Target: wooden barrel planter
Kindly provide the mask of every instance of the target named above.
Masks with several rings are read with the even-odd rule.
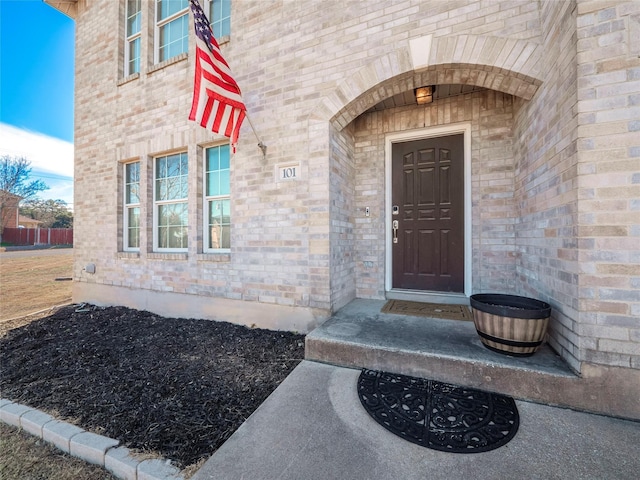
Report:
[[[551,306],[545,302],[525,297],[500,294],[476,294],[469,297],[473,313],[474,324],[484,346],[493,351],[507,355],[520,356],[530,356],[538,350],[544,341],[549,321]]]

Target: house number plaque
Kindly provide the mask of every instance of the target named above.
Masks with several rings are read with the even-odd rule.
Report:
[[[276,168],[276,181],[278,182],[295,180],[299,179],[300,173],[300,167],[298,163],[295,164],[279,165]]]

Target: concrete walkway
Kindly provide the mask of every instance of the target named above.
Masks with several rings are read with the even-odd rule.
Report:
[[[408,442],[390,433],[371,418],[361,405],[356,392],[359,370],[337,367],[305,360],[208,461],[194,476],[193,480],[275,479],[306,480],[413,479],[445,480],[458,479],[568,479],[573,480],[638,479],[640,470],[640,423],[519,401],[520,427],[515,437],[506,445],[490,452],[473,454],[455,454],[431,450]]]

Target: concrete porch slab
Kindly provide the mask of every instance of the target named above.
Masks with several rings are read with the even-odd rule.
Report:
[[[520,427],[514,439],[504,446],[490,452],[471,454],[458,454],[432,450],[416,445],[388,432],[371,417],[362,406],[357,394],[357,382],[360,371],[303,361],[233,435],[216,452],[190,480],[238,480],[242,479],[319,480],[412,479],[449,480],[456,478],[527,479],[636,479],[640,463],[637,448],[640,437],[638,423],[525,402],[517,402],[520,418]]]
[[[531,357],[513,357],[493,352],[483,346],[472,322],[380,313],[385,301],[356,299],[337,312],[329,320],[306,336],[306,359],[349,368],[369,368],[431,379],[505,394],[519,399],[599,413],[614,414],[604,400],[590,396],[590,392],[604,386],[597,381],[587,381],[574,374],[558,355],[545,345]]]

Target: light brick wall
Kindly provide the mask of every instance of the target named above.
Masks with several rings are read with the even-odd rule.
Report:
[[[100,0],[78,3],[76,78],[76,282],[90,286],[121,287],[136,291],[159,291],[214,300],[224,299],[327,312],[339,308],[355,296],[384,297],[384,134],[463,121],[472,125],[473,291],[506,290],[547,300],[555,308],[550,342],[577,371],[584,361],[638,368],[639,254],[638,87],[638,2],[552,1],[368,1],[262,0],[233,2],[231,40],[221,48],[241,87],[254,126],[268,148],[264,158],[248,122],[243,125],[238,150],[231,163],[232,230],[230,254],[203,254],[203,149],[226,140],[188,121],[194,65],[194,41],[188,53],[157,66],[153,59],[153,1],[143,1],[141,73],[124,79],[123,72],[124,1]],[[181,151],[189,154],[189,248],[185,254],[153,253],[153,157]],[[142,247],[140,253],[122,252],[122,162],[140,160],[142,169]],[[466,83],[491,90],[436,102],[428,108],[409,107],[361,115],[378,101],[423,84]],[[276,179],[278,165],[297,165],[298,180],[281,183]],[[94,276],[82,270],[87,263],[97,264]],[[363,207],[371,207],[371,217],[363,217]]]
[[[262,158],[248,124],[244,124],[238,153],[232,161],[232,255],[202,254],[202,217],[200,201],[202,170],[201,147],[223,139],[209,133],[186,120],[191,96],[193,45],[189,54],[157,66],[153,64],[153,2],[143,2],[142,35],[142,66],[140,74],[122,79],[123,2],[104,1],[80,3],[77,22],[76,137],[77,224],[78,230],[76,277],[78,281],[180,293],[192,293],[268,303],[328,309],[342,305],[353,295],[354,285],[353,260],[348,260],[349,228],[354,214],[346,209],[354,200],[332,187],[331,162],[340,160],[330,151],[349,148],[348,141],[332,138],[326,120],[310,122],[320,99],[333,91],[348,75],[398,47],[406,48],[409,35],[445,34],[455,22],[463,25],[457,32],[478,35],[488,32],[520,39],[534,38],[537,27],[528,1],[499,5],[461,2],[452,9],[439,3],[405,2],[390,6],[385,2],[239,2],[234,5],[231,42],[221,47],[243,89],[252,120],[268,147],[267,158]],[[189,252],[185,254],[152,253],[152,186],[153,156],[186,150],[190,157],[190,214]],[[142,248],[139,255],[121,252],[122,221],[121,162],[140,159],[146,196],[142,203]],[[274,167],[287,161],[300,163],[300,181],[285,184],[274,182]],[[337,168],[336,178],[348,178],[349,162]],[[97,263],[97,274],[89,275],[81,270],[89,262]]]
[[[577,219],[579,240],[580,284],[578,295],[583,354],[586,362],[640,368],[640,93],[640,2],[577,1],[578,140],[578,204]]]
[[[355,204],[355,187],[356,177],[354,157],[354,140],[351,126],[339,132],[333,130],[331,136],[332,143],[331,154],[331,176],[330,180],[331,200],[331,254],[331,267],[330,282],[331,286],[332,310],[337,310],[356,297],[356,253],[359,249],[355,241],[354,230],[354,218],[358,209]]]
[[[545,60],[542,66],[544,81],[532,101],[516,101],[516,156],[515,187],[519,217],[516,227],[518,293],[549,302],[552,307],[553,320],[550,324],[549,342],[578,372],[582,360],[578,327],[578,306],[576,301],[579,281],[576,222],[577,218],[576,166],[576,122],[575,13],[575,5],[571,2],[546,1],[541,3],[542,31],[541,39],[545,53]]]
[[[524,293],[552,303],[554,320],[551,324],[550,343],[579,372],[582,362],[638,368],[640,351],[638,340],[640,254],[638,192],[636,188],[640,166],[637,99],[640,88],[640,69],[634,32],[640,6],[637,2],[542,2],[542,37],[547,59],[542,86],[530,102],[517,101],[517,194],[520,204],[520,218],[517,228],[519,286]]]

